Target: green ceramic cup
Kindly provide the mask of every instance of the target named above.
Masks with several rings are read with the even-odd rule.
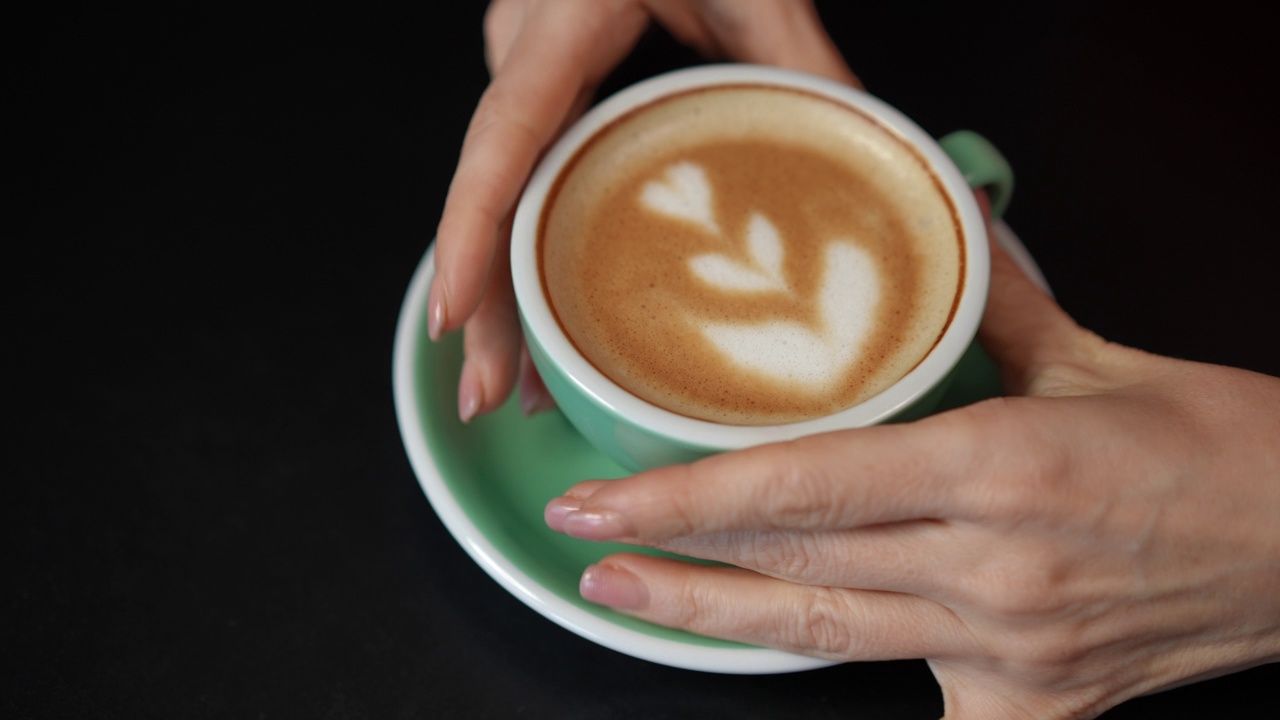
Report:
[[[973,342],[985,305],[989,284],[989,243],[985,223],[970,187],[986,187],[997,214],[1007,205],[1013,184],[1010,166],[992,145],[972,132],[957,132],[936,142],[907,117],[872,95],[826,79],[786,70],[748,65],[714,65],[673,72],[647,80],[616,94],[591,110],[553,146],[531,176],[514,218],[511,252],[513,278],[522,324],[532,360],[562,412],[591,443],[624,467],[632,471],[692,460],[715,453],[822,432],[918,418],[931,411],[945,391],[953,371]],[[703,87],[740,84],[769,85],[805,91],[842,103],[870,116],[916,150],[950,198],[965,238],[962,292],[948,327],[928,355],[910,372],[881,393],[853,407],[815,420],[768,426],[735,426],[695,419],[654,406],[615,385],[580,354],[558,324],[543,291],[538,262],[538,232],[544,204],[561,171],[579,149],[609,123],[634,108],[675,93]]]

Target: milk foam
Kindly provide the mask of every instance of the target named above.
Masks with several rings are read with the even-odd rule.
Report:
[[[834,239],[826,245],[826,267],[817,291],[818,322],[812,327],[805,323],[767,319],[757,322],[726,323],[706,321],[695,307],[687,312],[689,318],[731,363],[775,382],[799,383],[811,392],[827,390],[860,357],[880,299],[877,273],[873,259],[856,244]],[[688,260],[691,271],[713,289],[725,292],[793,292],[784,278],[785,245],[776,227],[763,215],[755,212],[747,227],[748,261],[742,262],[720,253],[699,255]],[[703,168],[686,160],[668,167],[664,179],[646,183],[638,201],[650,211],[666,216],[690,221],[712,234],[722,234],[714,217],[713,191]]]
[[[767,320],[756,323],[699,323],[700,329],[733,363],[772,381],[799,385],[811,393],[831,392],[849,367],[860,361],[880,297],[879,283],[874,261],[858,246],[837,239],[826,246],[826,271],[818,293],[819,321],[813,325],[791,321]]]
[[[739,261],[721,253],[711,253],[695,256],[688,261],[691,271],[705,283],[721,290],[735,292],[748,292],[791,291],[784,274],[785,249],[776,227],[763,215],[754,214],[746,230],[749,257],[747,261]]]
[[[663,101],[614,123],[580,153],[544,211],[541,244],[544,283],[562,327],[587,358],[613,380],[640,397],[683,414],[729,423],[770,424],[816,417],[856,404],[893,383],[922,359],[946,327],[959,288],[961,241],[951,204],[915,153],[870,119],[827,100],[799,92],[755,87],[697,91]]]
[[[662,181],[652,181],[646,184],[640,199],[641,203],[651,210],[670,217],[685,219],[694,223],[713,233],[719,233],[720,229],[715,220],[712,202],[712,189],[704,171],[700,166],[686,161],[672,165],[668,168]]]

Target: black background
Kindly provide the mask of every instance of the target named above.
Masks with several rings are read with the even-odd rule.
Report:
[[[734,677],[673,670],[613,653],[558,628],[509,596],[469,560],[435,518],[406,461],[393,415],[389,362],[394,324],[410,274],[432,238],[467,120],[487,78],[482,55],[482,3],[417,2],[394,9],[321,2],[289,5],[171,3],[167,8],[42,6],[38,17],[6,22],[8,138],[4,254],[8,423],[0,530],[0,717],[474,718],[789,717],[936,718],[941,697],[923,662],[857,664],[786,676]],[[831,32],[868,87],[937,135],[965,126],[986,134],[1009,156],[1020,182],[1007,219],[1038,259],[1066,310],[1110,339],[1166,354],[1280,374],[1275,281],[1276,133],[1268,102],[1279,68],[1272,29],[1238,3],[1218,2],[1179,14],[1150,3],[842,3],[819,4]],[[1274,717],[1280,666],[1269,666],[1125,703],[1106,718]],[[659,32],[609,80],[609,89],[697,59]]]

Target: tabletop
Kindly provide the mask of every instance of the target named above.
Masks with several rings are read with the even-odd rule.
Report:
[[[400,305],[414,268],[431,242],[469,115],[485,85],[481,3],[415,3],[392,8],[337,2],[265,7],[259,3],[132,7],[47,7],[17,27],[6,112],[21,124],[6,145],[14,188],[5,213],[9,379],[9,424],[0,515],[0,717],[487,718],[937,718],[943,708],[937,686],[923,661],[857,663],[792,674],[739,676],[679,670],[621,655],[559,628],[506,592],[469,559],[433,513],[404,454],[391,399],[391,347]],[[824,22],[867,87],[936,135],[970,127],[996,142],[1017,170],[1018,186],[1006,219],[1039,262],[1059,301],[1078,321],[1109,339],[1159,353],[1280,375],[1275,274],[1264,250],[1275,234],[1277,145],[1265,99],[1280,68],[1269,27],[1234,0],[1185,14],[1136,2],[843,3],[819,2]],[[1133,700],[1105,714],[1105,719],[1276,717],[1280,666],[1270,665]],[[601,91],[702,60],[660,31],[651,31]]]

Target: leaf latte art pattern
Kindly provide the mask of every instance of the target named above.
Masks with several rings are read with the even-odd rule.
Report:
[[[728,323],[693,318],[706,339],[740,368],[765,376],[771,380],[792,383],[810,392],[821,392],[836,384],[856,361],[869,334],[881,292],[874,259],[855,242],[838,238],[827,241],[823,250],[824,268],[815,296],[807,299],[816,306],[817,323],[809,324],[792,320],[764,319],[756,322]],[[689,259],[689,270],[703,282],[725,293],[783,293],[794,297],[797,293],[785,277],[786,244],[774,224],[759,212],[750,215],[745,234],[746,262],[720,253],[702,254]],[[690,223],[716,236],[724,236],[714,212],[714,193],[705,171],[695,163],[681,162],[668,166],[662,179],[646,183],[640,197],[641,204],[654,213]]]

